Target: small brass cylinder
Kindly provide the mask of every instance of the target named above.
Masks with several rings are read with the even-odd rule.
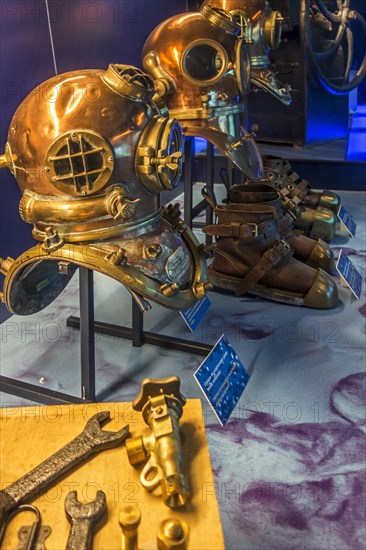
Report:
[[[119,522],[122,529],[122,550],[138,550],[138,527],[140,523],[141,519],[141,513],[138,507],[134,505],[127,505],[122,508],[119,517]]]
[[[145,460],[148,456],[143,443],[143,439],[140,435],[136,437],[132,438],[126,440],[125,444],[128,458],[131,465],[135,465],[139,464]]]
[[[1,257],[0,260],[0,273],[4,275],[6,275],[9,269],[14,262],[14,259],[10,257],[7,257],[4,261]]]

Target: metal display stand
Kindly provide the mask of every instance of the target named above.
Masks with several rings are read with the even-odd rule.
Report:
[[[184,222],[191,228],[193,227],[200,228],[213,223],[213,209],[204,198],[193,207],[193,188],[194,182],[193,173],[194,147],[194,138],[188,138],[185,142],[185,161],[184,184]],[[214,147],[211,143],[207,142],[206,157],[206,186],[213,191],[214,181]],[[206,218],[205,223],[194,221],[195,218],[205,210],[206,212]],[[212,236],[206,235],[206,244],[210,244],[212,241]]]
[[[145,331],[143,327],[144,320],[143,315],[134,300],[132,300],[132,328],[118,326],[94,320],[94,304],[93,271],[80,267],[80,318],[71,316],[67,319],[67,326],[81,330],[80,342],[81,348],[81,391],[83,398],[94,401],[96,396],[95,391],[95,363],[94,334],[98,333],[131,340],[134,347],[142,347],[145,343],[168,349],[205,356],[213,349],[211,345],[201,343],[151,332]],[[194,138],[188,138],[185,143],[184,194],[184,221],[190,227],[200,227],[213,222],[213,210],[204,199],[193,208],[193,180]],[[207,143],[207,187],[213,188],[214,145]],[[206,211],[206,223],[193,222],[194,218],[205,209]],[[206,236],[206,243],[211,241],[211,237]]]
[[[0,391],[43,404],[85,403],[95,401],[96,396],[95,373],[95,333],[99,333],[131,340],[134,347],[142,347],[145,343],[165,348],[205,356],[211,351],[212,345],[145,331],[143,327],[143,314],[139,309],[136,302],[132,299],[132,328],[116,326],[111,324],[95,321],[94,316],[94,302],[93,271],[83,267],[79,267],[79,283],[80,317],[70,316],[67,320],[67,326],[80,330],[81,397],[77,397],[19,381],[0,375]],[[184,204],[184,221],[190,227],[201,227],[212,222],[213,218],[212,209],[204,199],[193,207],[193,178],[194,138],[187,138],[185,145]],[[207,150],[207,184],[211,189],[213,186],[214,147],[208,143]],[[192,222],[202,210],[206,210],[206,223]],[[206,243],[211,242],[211,237],[206,236]]]

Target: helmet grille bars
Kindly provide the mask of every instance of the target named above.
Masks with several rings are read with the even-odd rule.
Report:
[[[60,137],[51,145],[46,158],[46,166],[45,170],[56,187],[72,194],[89,194],[98,190],[108,181],[112,171],[113,165],[113,157],[112,152],[107,145],[102,137],[91,132],[81,131],[74,131]],[[72,190],[69,185],[73,186]]]

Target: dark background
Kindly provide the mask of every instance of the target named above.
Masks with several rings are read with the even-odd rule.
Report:
[[[140,54],[143,45],[150,32],[163,20],[175,14],[186,11],[186,1],[182,0],[48,0],[49,9],[58,73],[85,68],[106,68],[109,63],[124,63],[140,66]],[[1,88],[0,109],[0,155],[4,152],[8,131],[12,117],[20,103],[36,85],[52,77],[55,73],[45,4],[45,0],[1,0],[0,5],[0,81]],[[15,258],[35,243],[31,235],[32,226],[23,222],[19,215],[18,206],[21,195],[15,179],[7,168],[0,171],[0,258],[10,256]],[[0,322],[6,314],[5,306],[0,304]]]
[[[49,10],[52,28],[58,73],[85,68],[106,68],[110,62],[125,63],[140,66],[140,53],[147,36],[161,21],[170,16],[186,10],[185,0],[115,0],[111,1],[67,0],[49,0]],[[1,89],[0,114],[1,134],[0,148],[3,153],[11,119],[19,104],[34,87],[55,74],[45,4],[44,0],[1,1],[0,75]],[[0,229],[1,257],[20,254],[30,243],[31,226],[19,220],[18,205],[20,194],[15,180],[8,170],[0,170],[1,183],[0,190]]]

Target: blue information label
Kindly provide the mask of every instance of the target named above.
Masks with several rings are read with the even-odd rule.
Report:
[[[198,301],[188,309],[180,312],[181,315],[188,327],[191,332],[194,332],[197,327],[200,323],[206,313],[211,305],[211,303],[207,296],[203,296],[205,297]]]
[[[222,426],[226,424],[241,396],[249,380],[249,376],[226,336],[223,334],[212,350],[194,374],[196,380],[207,399]]]
[[[340,275],[357,299],[360,299],[362,290],[362,277],[361,275],[354,266],[351,261],[341,249],[339,255],[337,262],[336,268]]]
[[[357,226],[351,214],[347,212],[343,205],[341,205],[338,212],[338,217],[340,221],[343,225],[351,237],[355,238]]]

